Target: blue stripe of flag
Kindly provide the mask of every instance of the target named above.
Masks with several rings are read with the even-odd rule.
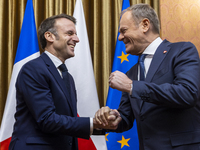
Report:
[[[134,123],[133,128],[128,131],[121,133],[109,133],[106,138],[107,138],[107,146],[108,150],[113,150],[113,149],[117,150],[121,150],[121,145],[118,141],[122,140],[122,136],[126,139],[131,139],[127,142],[129,146],[124,145],[122,149],[125,150],[139,150],[139,143],[138,139],[136,122],[135,120]],[[125,44],[123,42],[118,40],[119,33],[118,33],[115,51],[114,59],[113,63],[112,72],[118,70],[124,73],[126,73],[132,66],[136,64],[138,60],[138,56],[130,55],[127,56],[128,61],[123,61],[121,64],[121,59],[117,57],[122,55],[122,51],[126,56],[125,48]],[[122,94],[122,92],[115,89],[113,89],[109,87],[109,90],[106,105],[113,109],[117,109],[119,107],[120,101]],[[123,10],[130,6],[129,0],[123,0],[122,6],[122,10]]]
[[[25,58],[37,52],[39,52],[39,48],[37,34],[35,22],[34,11],[33,7],[32,0],[28,0],[27,3],[24,15],[24,17],[21,30],[20,36],[18,44],[17,52],[16,53],[15,60],[14,64],[15,64],[19,61],[20,61]]]

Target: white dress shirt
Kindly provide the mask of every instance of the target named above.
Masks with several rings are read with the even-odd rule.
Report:
[[[162,42],[163,40],[159,37],[157,38],[146,48],[142,54],[147,54],[144,60],[145,74],[145,78],[146,76],[148,71],[153,57],[158,47]],[[140,67],[138,64],[138,79],[139,81],[140,71]]]

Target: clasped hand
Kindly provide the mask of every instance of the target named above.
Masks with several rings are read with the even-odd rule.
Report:
[[[110,107],[103,107],[97,111],[93,120],[94,128],[98,128],[109,129],[113,130],[117,129],[119,123],[122,119],[119,112],[115,109],[114,110],[109,108]],[[109,85],[111,88],[119,90],[125,92],[129,92],[130,94],[131,90],[132,80],[127,77],[127,75],[119,71],[112,72],[109,78]]]
[[[113,130],[117,129],[119,123],[122,119],[119,112],[115,109],[114,110],[109,108],[110,107],[105,106],[107,107],[103,107],[96,112],[95,117],[93,120],[94,125],[94,129],[95,128],[110,129]]]
[[[132,80],[127,77],[127,75],[119,71],[114,71],[116,72],[112,72],[109,78],[109,86],[114,89],[116,89],[123,92],[127,92],[129,93],[131,89]]]

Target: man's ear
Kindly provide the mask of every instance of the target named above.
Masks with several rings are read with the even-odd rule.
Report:
[[[48,31],[44,33],[44,36],[47,41],[52,42],[55,40],[55,35]]]
[[[150,22],[149,19],[145,18],[141,21],[142,28],[144,33],[145,33],[149,30],[150,26]]]

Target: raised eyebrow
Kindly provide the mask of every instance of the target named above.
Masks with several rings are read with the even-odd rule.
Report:
[[[121,33],[125,30],[122,28],[120,28],[119,31]]]
[[[77,33],[72,30],[69,30],[65,33],[72,33],[77,35]]]
[[[66,32],[70,32],[74,33],[74,31],[73,30],[69,30]]]

